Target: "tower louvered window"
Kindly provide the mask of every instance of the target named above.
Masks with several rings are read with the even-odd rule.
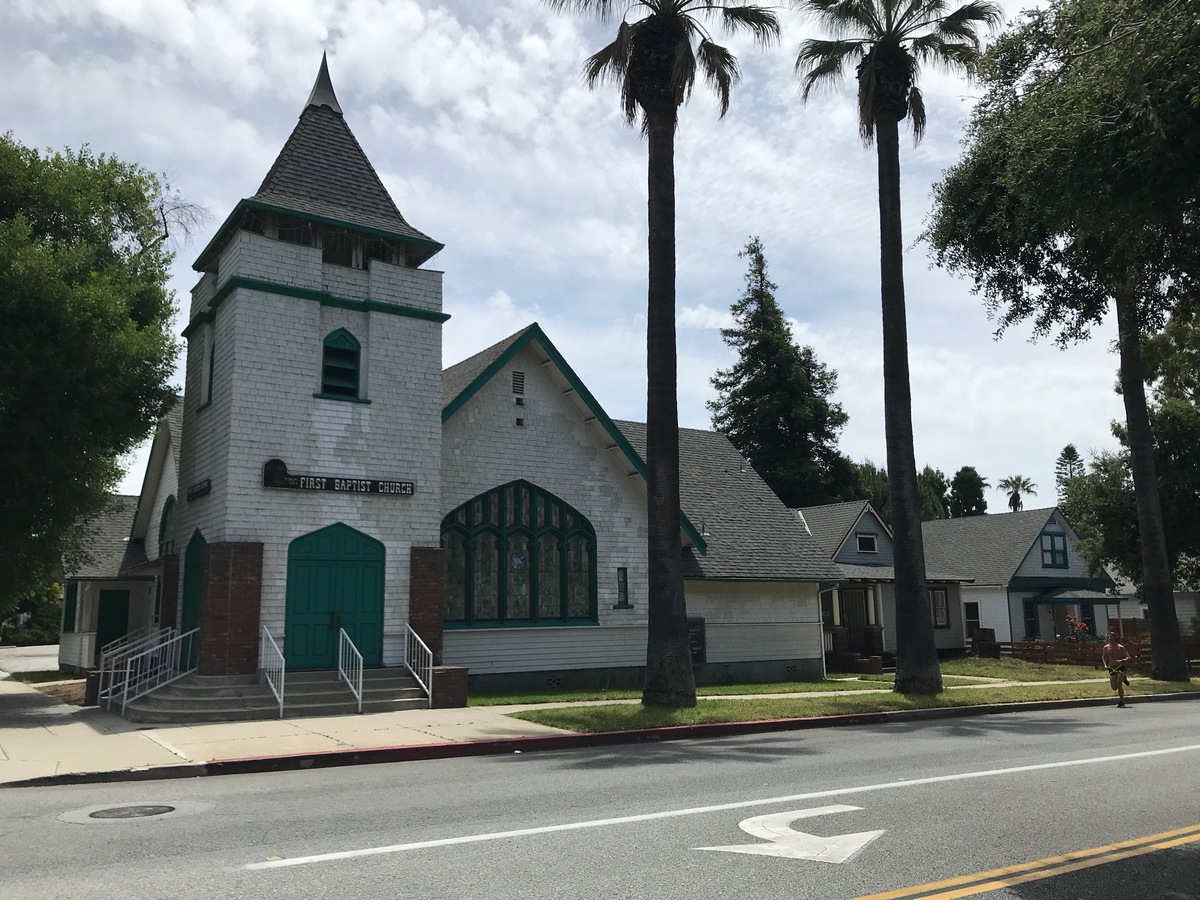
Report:
[[[361,346],[351,333],[344,329],[339,329],[325,338],[323,350],[321,393],[327,396],[353,398],[359,398]]]

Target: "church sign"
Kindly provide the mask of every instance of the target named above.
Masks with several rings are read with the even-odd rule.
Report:
[[[263,466],[263,487],[306,491],[413,496],[415,488],[414,482],[406,480],[382,479],[370,479],[327,475],[291,474],[282,460],[272,459]]]

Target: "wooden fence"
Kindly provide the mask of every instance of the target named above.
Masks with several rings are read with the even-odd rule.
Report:
[[[1093,666],[1098,669],[1102,667],[1101,658],[1102,642],[1075,643],[1071,642],[995,642],[987,643],[979,641],[974,649],[977,655],[998,658],[1003,656],[1026,661],[1056,664]],[[1148,666],[1151,659],[1149,641],[1144,639],[1139,641],[1127,640],[1122,642],[1132,657],[1130,668],[1139,669],[1144,665]],[[1186,636],[1181,639],[1190,668],[1200,671],[1200,636]]]

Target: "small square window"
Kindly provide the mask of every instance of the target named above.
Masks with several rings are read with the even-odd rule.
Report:
[[[863,553],[878,553],[877,538],[877,534],[870,534],[861,533],[856,534],[857,548],[858,552]]]

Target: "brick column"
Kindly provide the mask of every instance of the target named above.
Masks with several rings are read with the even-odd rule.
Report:
[[[433,654],[435,665],[441,665],[443,642],[445,564],[443,550],[439,547],[412,547],[410,553],[409,624],[429,647]]]
[[[263,544],[254,542],[221,542],[207,544],[199,637],[200,641],[198,669],[200,675],[240,675],[255,674],[257,670],[262,579]]]
[[[175,627],[178,623],[178,604],[180,581],[180,561],[177,553],[162,557],[161,592],[161,599],[159,621],[159,627]]]

